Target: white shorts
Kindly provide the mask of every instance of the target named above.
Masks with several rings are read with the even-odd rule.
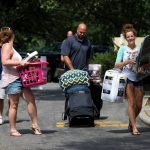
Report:
[[[1,86],[1,79],[0,82],[0,99],[5,99],[5,88],[4,90]]]

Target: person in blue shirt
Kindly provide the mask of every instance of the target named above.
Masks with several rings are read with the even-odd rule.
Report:
[[[73,32],[69,30],[67,33],[67,38],[73,36]],[[64,62],[63,55],[61,55],[61,61]],[[64,41],[65,43],[65,40],[63,40],[62,44],[62,46]]]
[[[3,124],[3,120],[4,122],[3,117],[3,113],[4,103],[4,99],[8,96],[6,96],[4,88],[1,87],[2,84],[1,83],[2,67],[1,54],[1,43],[0,45],[0,125]],[[8,27],[3,27],[2,26],[1,31],[7,31],[11,29]],[[9,106],[9,99],[8,101],[8,108]],[[8,115],[8,109],[6,114]]]
[[[133,26],[132,24],[125,24],[123,27],[123,34],[127,42],[127,45],[121,46],[118,52],[115,64],[115,67],[123,69],[123,71],[127,78],[126,93],[127,98],[128,102],[128,108],[129,124],[128,128],[130,132],[134,135],[140,135],[140,132],[136,124],[136,119],[138,116],[142,108],[142,104],[143,96],[144,94],[142,81],[141,81],[137,79],[136,64],[136,59],[139,54],[140,50],[140,46],[137,46],[135,43],[136,35],[136,31]]]
[[[91,54],[91,44],[87,38],[86,39],[86,34],[87,28],[86,24],[82,23],[80,23],[77,28],[77,33],[72,36],[68,38],[62,43],[61,50],[61,54],[63,57],[63,59],[65,64],[65,68],[66,72],[68,70],[74,69],[87,70],[88,66],[88,62],[90,58]]]
[[[0,49],[0,125],[3,124],[3,116],[2,118],[3,114],[4,101],[5,97],[5,91],[1,86],[1,77],[2,69],[1,56],[1,47]]]

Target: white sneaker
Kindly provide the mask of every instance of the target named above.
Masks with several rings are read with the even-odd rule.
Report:
[[[1,115],[0,117],[0,125],[4,124],[3,123],[3,119]]]

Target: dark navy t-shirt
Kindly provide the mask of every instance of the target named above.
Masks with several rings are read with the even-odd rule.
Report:
[[[91,53],[91,46],[90,42],[86,39],[82,40],[82,41],[78,39],[76,34],[64,40],[61,46],[61,55],[65,56],[69,56],[70,60],[71,59],[74,69],[78,69],[82,70],[87,69],[87,61],[90,57]],[[65,65],[65,69],[68,70],[68,67],[67,69]]]

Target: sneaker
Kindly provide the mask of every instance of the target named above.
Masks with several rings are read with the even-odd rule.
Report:
[[[4,124],[3,123],[3,119],[1,115],[0,117],[0,125]]]

